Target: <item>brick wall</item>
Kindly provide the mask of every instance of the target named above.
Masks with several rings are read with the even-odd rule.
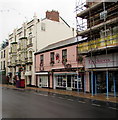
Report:
[[[46,18],[51,20],[59,22],[59,12],[57,11],[52,11],[54,10],[50,11],[47,11],[46,14]]]

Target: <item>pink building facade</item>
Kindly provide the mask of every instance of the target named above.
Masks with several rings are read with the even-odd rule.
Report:
[[[55,89],[76,90],[83,91],[89,91],[89,83],[86,78],[86,83],[85,81],[85,77],[88,76],[84,71],[84,57],[80,62],[80,59],[78,59],[77,50],[77,46],[78,42],[77,42],[76,38],[70,38],[50,45],[39,51],[40,52],[35,53],[35,70],[36,82],[36,86],[41,87],[43,87]]]

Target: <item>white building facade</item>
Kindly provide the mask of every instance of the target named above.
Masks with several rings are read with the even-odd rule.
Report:
[[[75,32],[73,28],[72,28],[60,17],[58,12],[56,11],[47,11],[46,14],[46,18],[41,20],[37,19],[36,14],[34,17],[30,22],[27,22],[23,23],[22,27],[20,28],[15,29],[12,34],[9,35],[9,43],[10,43],[8,47],[9,47],[8,64],[8,74],[10,74],[10,82],[13,83],[13,78],[17,75],[18,75],[19,70],[22,70],[21,75],[21,79],[24,79],[27,86],[28,85],[35,85],[35,74],[34,76],[35,71],[35,67],[34,65],[35,61],[34,57],[34,53],[50,44],[57,42],[60,40],[69,38],[75,36]]]

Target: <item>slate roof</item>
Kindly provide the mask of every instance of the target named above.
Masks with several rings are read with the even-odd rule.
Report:
[[[68,46],[74,44],[76,44],[78,41],[76,37],[71,37],[73,38],[70,38],[63,40],[60,41],[49,45],[45,47],[34,54],[37,54],[45,52],[50,51],[54,49],[57,49],[61,47]],[[81,40],[81,38],[78,39]]]

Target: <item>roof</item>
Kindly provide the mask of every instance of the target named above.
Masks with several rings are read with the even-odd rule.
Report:
[[[60,15],[59,17],[69,28],[70,26]],[[41,20],[42,21],[48,19],[46,17]],[[49,18],[48,20],[50,20]],[[51,21],[53,21],[52,19]],[[56,22],[56,21],[55,20],[55,22]]]
[[[73,37],[68,39],[62,40],[60,41],[49,45],[45,47],[39,51],[34,54],[38,54],[42,53],[56,49],[62,48],[63,47],[71,45],[76,44],[78,41],[76,37]],[[81,36],[79,39],[81,40]]]

